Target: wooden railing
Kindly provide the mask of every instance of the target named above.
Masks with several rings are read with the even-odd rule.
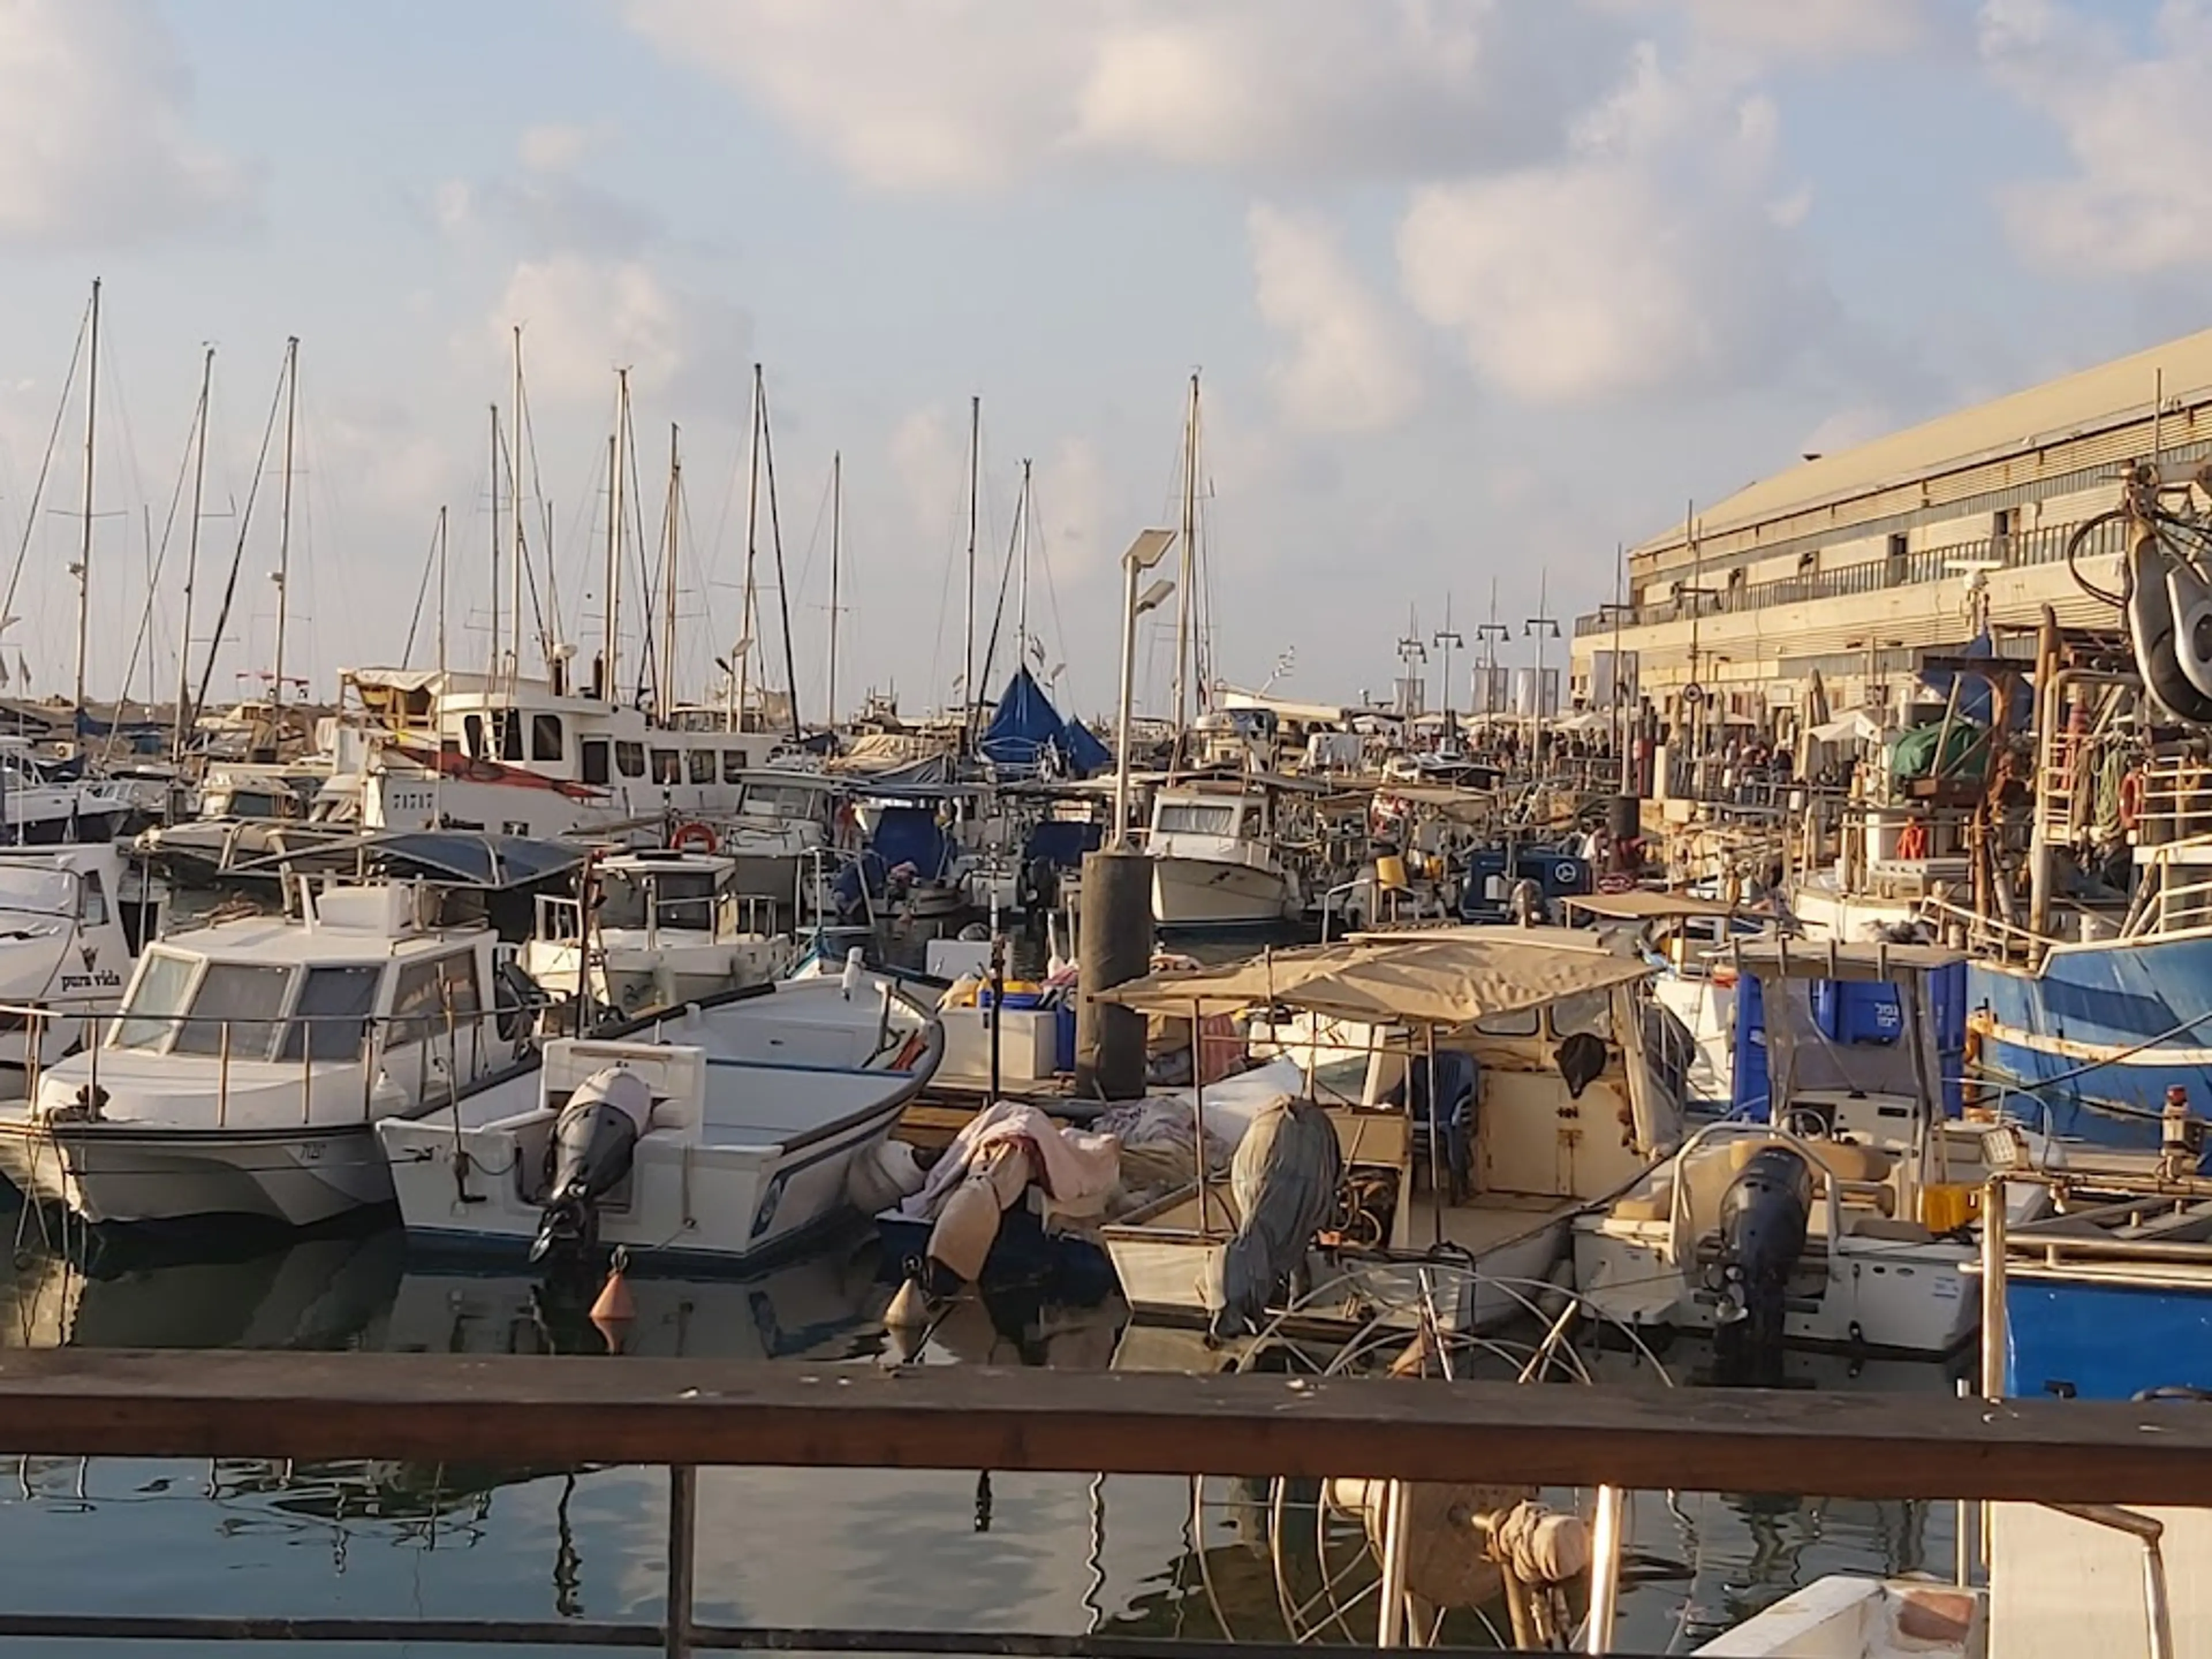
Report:
[[[18,1454],[71,1456],[379,1458],[526,1468],[624,1462],[668,1467],[668,1606],[660,1623],[0,1613],[0,1638],[396,1642],[652,1648],[671,1654],[744,1648],[1022,1655],[1044,1659],[1183,1659],[1231,1651],[1221,1644],[1097,1636],[778,1629],[699,1624],[691,1614],[696,1468],[705,1465],[1365,1478],[1902,1498],[1968,1498],[2075,1504],[2199,1504],[2212,1488],[2212,1414],[2170,1406],[1863,1395],[1619,1389],[1368,1378],[770,1365],[676,1360],[302,1353],[179,1353],[68,1350],[0,1355],[0,1443]]]

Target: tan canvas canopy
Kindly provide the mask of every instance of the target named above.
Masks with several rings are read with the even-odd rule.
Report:
[[[1566,949],[1500,937],[1375,942],[1297,948],[1219,968],[1158,973],[1099,994],[1100,1000],[1149,1013],[1188,1013],[1194,1006],[1218,1010],[1276,1003],[1346,1020],[1452,1028],[1639,979],[1651,970],[1639,961],[1592,950]]]
[[[1685,893],[1632,890],[1624,892],[1567,896],[1563,901],[1567,906],[1606,920],[1647,920],[1682,918],[1721,918],[1738,914],[1738,908],[1723,902]]]

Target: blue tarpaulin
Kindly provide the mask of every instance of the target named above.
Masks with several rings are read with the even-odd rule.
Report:
[[[948,867],[950,850],[934,808],[926,805],[888,805],[882,807],[870,848],[889,869],[909,863],[921,878],[934,879],[943,875]]]
[[[1085,776],[1109,763],[1111,757],[1103,744],[1079,723],[1065,723],[1025,665],[1012,678],[979,744],[981,753],[995,765],[1027,768],[1046,765],[1048,756],[1056,769],[1072,776]]]

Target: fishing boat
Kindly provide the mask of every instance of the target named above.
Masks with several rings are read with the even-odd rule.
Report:
[[[501,1007],[491,927],[441,927],[429,921],[435,889],[394,884],[314,890],[301,883],[300,918],[260,917],[208,926],[167,938],[141,956],[120,1012],[93,1047],[37,1072],[27,1100],[0,1107],[0,1168],[27,1194],[98,1228],[246,1216],[302,1227],[392,1199],[391,1183],[371,1130],[379,1118],[418,1115],[449,1101],[458,1089],[516,1063],[526,1050],[526,1022],[518,1007]]]
[[[1305,899],[1299,877],[1279,850],[1273,791],[1253,780],[1164,785],[1154,793],[1146,848],[1152,859],[1154,921],[1164,928],[1210,928],[1279,925],[1302,914]]]
[[[603,1038],[557,1040],[547,1045],[543,1063],[461,1093],[441,1115],[379,1124],[381,1148],[410,1236],[429,1248],[563,1261],[617,1246],[657,1263],[754,1261],[793,1250],[839,1219],[890,1200],[870,1179],[871,1161],[907,1104],[930,1082],[944,1054],[942,1028],[894,982],[850,964],[842,975],[729,991]]]
[[[788,936],[769,931],[767,902],[739,893],[734,858],[677,849],[651,849],[613,855],[594,864],[582,896],[541,893],[536,900],[536,927],[520,953],[521,969],[543,991],[562,999],[583,998],[623,1018],[700,1000],[721,991],[771,981],[792,966],[793,945]]]
[[[1454,1330],[1483,1329],[1525,1313],[1567,1258],[1569,1224],[1577,1212],[1629,1184],[1680,1137],[1679,1103],[1662,1093],[1644,1051],[1636,987],[1648,971],[1641,962],[1606,952],[1589,933],[1538,928],[1456,928],[1278,952],[1229,969],[1157,974],[1102,994],[1125,1007],[1196,1018],[1208,1010],[1285,1007],[1335,1022],[1321,1040],[1291,1048],[1308,1063],[1304,1092],[1322,1105],[1338,1139],[1344,1178],[1323,1232],[1293,1275],[1318,1285],[1342,1280],[1353,1303],[1365,1291],[1386,1306],[1419,1308],[1424,1275],[1440,1259],[1474,1265],[1433,1316]],[[1225,1253],[1248,1220],[1233,1185],[1206,1176],[1103,1230],[1124,1297],[1141,1316],[1204,1320],[1221,1297]],[[1235,1080],[1194,1094],[1210,1135],[1233,1140],[1283,1095],[1237,1102]],[[1349,1095],[1319,1086],[1325,1069],[1359,1079]]]
[[[1730,957],[1743,988],[1735,1089],[1744,1115],[1707,1126],[1635,1186],[1575,1225],[1576,1285],[1595,1310],[1625,1324],[1723,1333],[1747,1345],[1746,1364],[1773,1364],[1784,1342],[1935,1357],[1952,1352],[1972,1334],[1978,1310],[1960,1275],[1977,1251],[1971,1234],[1972,1198],[1987,1171],[1984,1125],[1956,1118],[1964,957],[1936,947],[1878,944],[1793,948],[1779,939],[1739,946]]]

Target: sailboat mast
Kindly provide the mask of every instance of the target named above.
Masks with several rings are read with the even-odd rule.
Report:
[[[1027,667],[1028,636],[1027,633],[1032,502],[1031,498],[1032,459],[1025,458],[1022,464],[1019,538],[1019,576],[1018,592],[1017,665]]]
[[[74,733],[81,738],[83,728],[89,624],[89,573],[93,545],[94,495],[94,463],[101,283],[97,277],[92,283],[89,317],[89,351],[87,387],[80,554],[76,573],[78,585],[73,718]]]
[[[296,415],[297,336],[287,340],[285,365],[286,408],[280,496],[278,568],[275,583],[277,592],[272,691],[272,730],[276,739],[281,741],[281,720],[284,698],[289,552]]]
[[[763,366],[757,362],[753,366],[753,390],[749,468],[745,556],[742,589],[740,627],[734,650],[731,730],[742,730],[747,712],[750,685],[750,663],[755,637],[757,594],[756,580],[762,431],[764,390]]]
[[[980,471],[980,394],[971,398],[968,532],[966,557],[965,611],[965,648],[963,681],[963,737],[972,738],[973,716],[977,697],[975,678],[976,574]]]
[[[173,750],[175,759],[183,758],[189,726],[189,648],[197,578],[200,522],[202,518],[214,347],[204,348],[203,374],[196,421],[194,474],[178,651],[178,685],[173,721]]]
[[[501,520],[501,419],[496,404],[489,405],[489,456],[488,491],[489,501],[489,579],[490,623],[487,668],[488,681],[495,687],[502,677],[504,640],[500,595],[500,566],[506,550]]]
[[[610,521],[605,602],[605,624],[604,654],[605,668],[605,690],[610,702],[619,702],[619,629],[624,514],[625,439],[629,423],[629,392],[628,369],[617,369],[617,398],[615,432],[611,445]]]
[[[840,588],[840,561],[842,538],[842,451],[833,453],[831,524],[832,533],[825,696],[825,726],[834,732],[836,724],[836,677]]]
[[[1196,551],[1196,493],[1197,426],[1200,390],[1200,376],[1194,372],[1190,380],[1184,445],[1176,648],[1173,682],[1178,753],[1182,734],[1190,721],[1193,670],[1195,659]]]
[[[618,440],[611,433],[608,441],[608,466],[609,487],[603,589],[610,603],[615,574],[615,548],[618,501],[613,481],[618,465]],[[611,675],[610,658],[612,641],[612,618],[603,604],[604,628],[599,655],[599,691],[611,704],[617,700]]]
[[[668,491],[665,509],[662,574],[663,608],[659,680],[660,717],[665,722],[672,720],[676,701],[675,656],[678,615],[677,583],[678,556],[678,538],[681,477],[678,426],[672,422]]]
[[[506,669],[513,682],[520,679],[523,630],[522,607],[526,550],[522,478],[520,471],[523,425],[523,376],[522,329],[519,324],[513,328],[513,386],[510,407],[508,453],[512,541],[509,575],[511,646]]]

